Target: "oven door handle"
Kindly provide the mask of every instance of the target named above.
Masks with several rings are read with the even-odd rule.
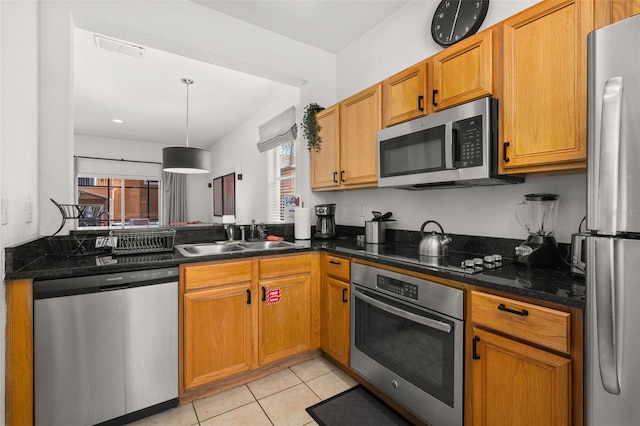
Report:
[[[386,304],[377,300],[358,291],[354,291],[352,295],[382,310],[392,314],[426,326],[432,328],[448,333],[451,333],[451,325],[443,322],[420,316]]]

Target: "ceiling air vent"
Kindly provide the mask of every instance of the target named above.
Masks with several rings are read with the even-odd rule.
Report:
[[[128,43],[98,35],[94,35],[95,42],[97,47],[107,50],[138,58],[143,58],[145,50],[143,47],[138,46]]]

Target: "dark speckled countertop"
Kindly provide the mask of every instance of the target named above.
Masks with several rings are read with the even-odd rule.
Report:
[[[528,268],[511,263],[510,254],[518,241],[505,239],[453,235],[451,250],[468,253],[487,254],[501,254],[506,257],[503,266],[474,274],[439,270],[404,259],[402,254],[417,252],[419,237],[415,232],[395,231],[387,237],[388,244],[366,245],[358,242],[355,237],[361,230],[356,227],[338,227],[341,237],[328,240],[297,241],[304,247],[266,252],[267,255],[285,254],[311,250],[316,251],[321,250],[347,257],[375,262],[380,264],[450,279],[485,288],[583,309],[585,305],[585,287],[583,278],[573,276],[567,266],[549,269]],[[251,257],[265,254],[265,252],[239,252],[197,257],[184,257],[175,250],[170,252],[120,256],[105,254],[68,257],[48,254],[39,239],[6,249],[5,281],[25,278],[42,279],[89,275],[176,266],[186,263]],[[290,240],[293,232],[284,226],[278,234]],[[194,234],[186,238],[194,242],[208,242]],[[189,242],[178,238],[176,244]],[[207,229],[207,236],[212,233]]]

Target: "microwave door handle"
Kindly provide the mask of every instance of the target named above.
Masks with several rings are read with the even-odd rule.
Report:
[[[452,136],[452,149],[453,165],[455,168],[459,168],[460,158],[460,150],[461,150],[458,130],[454,125],[451,132]]]
[[[454,145],[453,139],[452,122],[445,123],[445,131],[444,135],[445,139],[444,143],[445,165],[445,169],[449,170],[454,168],[453,163],[453,148],[454,150],[453,143]]]
[[[360,292],[356,291],[351,294],[357,298],[359,298],[364,301],[377,308],[389,313],[429,327],[435,329],[448,333],[451,333],[451,325],[443,322],[420,316],[389,305],[379,301]]]
[[[596,205],[595,216],[596,214],[595,228],[599,233],[607,235],[615,235],[618,227],[617,214],[619,190],[618,186],[619,176],[621,117],[623,86],[623,79],[619,77],[612,77],[606,82],[603,92],[600,139],[600,151],[597,158],[598,162],[597,169],[597,196],[594,201]]]

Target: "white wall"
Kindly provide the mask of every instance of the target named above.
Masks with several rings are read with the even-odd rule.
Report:
[[[1,161],[0,180],[0,196],[8,201],[8,224],[0,226],[0,273],[4,278],[4,247],[35,237],[38,230],[38,165],[36,160],[38,155],[38,14],[36,2],[0,2],[0,157]],[[0,378],[4,384],[5,370],[5,332],[6,314],[5,291],[3,284],[0,306]],[[25,222],[25,202],[32,202],[33,216],[31,223]],[[3,385],[0,390],[0,413],[4,413],[5,402]],[[1,415],[0,424],[4,424],[4,415]]]
[[[185,0],[165,1],[125,1],[119,2],[97,1],[46,1],[40,3],[40,77],[40,109],[41,123],[39,199],[40,203],[40,229],[44,232],[58,223],[58,213],[48,199],[73,200],[73,172],[72,45],[73,25],[114,37],[280,81],[304,87],[305,96],[325,102],[332,101],[335,93],[335,55],[308,46],[259,28]],[[194,195],[189,203],[188,210],[197,212],[189,220],[204,220],[204,199]],[[189,178],[188,191],[207,189],[203,176]]]
[[[244,123],[211,147],[212,155],[212,178],[233,172],[237,174],[242,173],[243,177],[241,181],[236,180],[236,223],[245,224],[251,223],[251,219],[255,219],[257,223],[263,222],[268,223],[267,211],[267,154],[259,152],[256,146],[259,138],[257,127],[294,105],[296,108],[297,122],[301,121],[302,113],[299,105],[300,99],[300,90],[292,86],[288,91],[284,92]],[[300,144],[303,140],[301,128],[299,129],[298,140],[298,153],[302,152]],[[302,170],[299,174],[308,174],[308,167]],[[208,203],[212,214],[212,204]],[[219,216],[215,221],[220,222]]]
[[[462,234],[492,236],[517,239],[526,237],[526,233],[518,224],[513,213],[514,205],[522,199],[524,194],[539,192],[555,193],[560,195],[559,223],[557,237],[560,242],[570,242],[571,233],[576,232],[580,221],[585,213],[586,181],[584,174],[575,175],[527,178],[526,184],[480,188],[442,189],[416,192],[392,189],[375,189],[313,194],[313,204],[336,202],[337,206],[336,219],[337,224],[363,226],[363,221],[370,219],[372,210],[392,211],[397,221],[390,224],[390,228],[409,230],[418,230],[424,221],[431,219],[439,221],[447,232]],[[337,57],[337,102],[390,76],[442,50],[432,39],[430,33],[431,18],[438,2],[410,2],[372,30],[339,53]],[[538,2],[525,0],[492,0],[482,30]],[[361,205],[364,205],[365,217],[360,216]]]
[[[337,101],[341,100],[433,55],[443,49],[433,41],[430,31],[432,17],[439,1],[412,1],[391,15],[384,21],[337,54]],[[480,30],[487,28],[539,1],[533,0],[491,0],[486,18]]]

